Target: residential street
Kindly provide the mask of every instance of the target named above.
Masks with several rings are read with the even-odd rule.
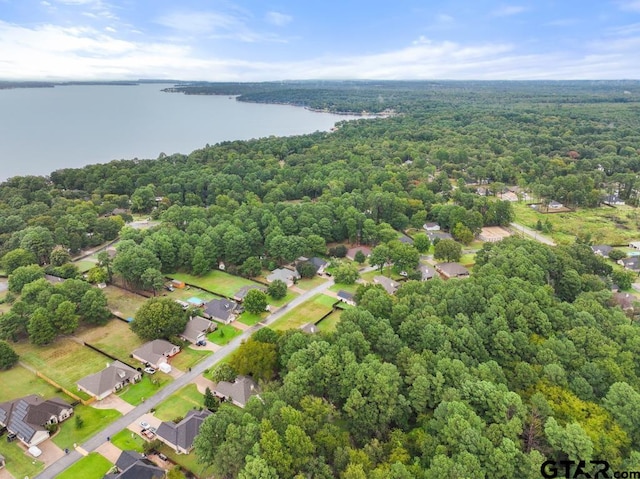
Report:
[[[510,225],[515,231],[523,234],[543,244],[551,246],[556,246],[555,242],[548,238],[543,235],[537,231],[519,224],[517,223],[511,223]]]
[[[200,363],[193,367],[191,371],[184,374],[144,402],[92,437],[79,447],[88,453],[95,450],[107,441],[107,437],[113,436],[153,408],[172,394],[186,385],[194,381],[196,377],[213,366],[238,348],[242,342],[247,339],[257,330],[272,323],[283,315],[312,297],[325,291],[333,285],[335,281],[331,279],[295,298],[285,307],[268,316],[264,321],[248,329]],[[39,479],[52,479],[84,456],[75,450],[52,464],[35,478]]]

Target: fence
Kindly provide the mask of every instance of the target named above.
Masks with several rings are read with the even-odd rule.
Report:
[[[44,380],[53,386],[63,391],[67,395],[85,405],[89,405],[95,401],[95,397],[92,397],[86,400],[79,397],[79,396],[63,387],[54,381],[43,374],[39,371],[35,371],[36,376]]]
[[[133,369],[137,369],[137,367],[133,366],[125,361],[119,358],[115,357],[104,351],[88,343],[84,342],[82,344],[87,347],[103,355],[112,360],[121,362],[130,367]]]

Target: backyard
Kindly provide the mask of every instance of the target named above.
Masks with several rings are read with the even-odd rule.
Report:
[[[146,298],[123,289],[112,285],[110,285],[102,290],[107,298],[108,306],[110,310],[119,312],[121,316],[125,318],[134,317],[137,310],[146,300]]]
[[[75,336],[85,342],[102,350],[126,363],[131,363],[130,356],[131,352],[140,347],[144,342],[136,334],[131,331],[129,324],[115,318],[108,321],[106,325],[93,327],[80,330]]]
[[[76,479],[80,478],[85,479],[100,479],[114,466],[108,460],[98,453],[93,452],[81,459],[66,470],[57,476],[57,479]]]
[[[324,332],[330,332],[335,330],[339,321],[344,310],[338,309],[332,313],[327,317],[321,321],[316,325],[319,331]]]
[[[313,297],[309,300],[284,315],[271,324],[271,328],[277,330],[283,330],[297,328],[308,323],[314,323],[332,310],[332,305],[336,302],[336,298],[321,294]]]
[[[13,347],[19,355],[21,360],[69,391],[73,392],[82,398],[89,399],[88,395],[77,390],[76,382],[89,374],[95,373],[104,368],[109,359],[103,355],[67,338],[62,338],[49,345],[43,346],[37,346],[26,342],[18,343]]]
[[[214,270],[206,275],[200,277],[182,273],[177,273],[168,275],[170,278],[179,280],[214,293],[220,294],[231,298],[239,289],[245,286],[259,285],[260,284],[248,279],[232,275],[219,270]]]
[[[99,409],[88,406],[80,405],[74,406],[74,415],[70,418],[62,423],[58,432],[52,438],[53,442],[59,447],[63,449],[67,448],[72,449],[74,444],[80,444],[115,420],[121,416],[119,412],[113,409]],[[82,426],[78,428],[77,417],[81,417]]]
[[[58,393],[56,388],[26,369],[19,365],[15,365],[12,369],[0,371],[0,384],[4,385],[0,389],[0,402],[16,399],[31,394],[37,394],[45,398],[50,398],[58,396],[68,401],[72,400],[61,393]]]
[[[164,443],[158,450],[158,452],[165,454],[169,459],[192,473],[198,478],[209,477],[208,470],[198,460],[193,450],[190,454],[179,454],[173,449],[165,444]]]
[[[123,451],[128,450],[134,450],[141,453],[143,452],[143,448],[145,441],[142,437],[128,429],[124,429],[111,437],[111,443]]]
[[[204,396],[197,389],[196,384],[190,384],[176,392],[170,396],[156,407],[154,415],[163,421],[171,421],[178,417],[184,417],[190,409],[203,407],[204,403]]]

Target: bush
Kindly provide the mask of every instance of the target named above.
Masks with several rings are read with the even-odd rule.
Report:
[[[144,441],[146,442],[143,445],[143,452],[148,455],[159,449],[161,447],[162,443],[159,439],[155,439],[153,440],[148,442]]]
[[[84,425],[84,421],[80,415],[75,415],[75,428],[77,429],[81,429]]]

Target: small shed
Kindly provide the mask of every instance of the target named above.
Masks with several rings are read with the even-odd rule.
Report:
[[[185,288],[185,286],[186,286],[184,282],[179,280],[174,279],[171,281],[171,285],[176,288],[181,289]]]

